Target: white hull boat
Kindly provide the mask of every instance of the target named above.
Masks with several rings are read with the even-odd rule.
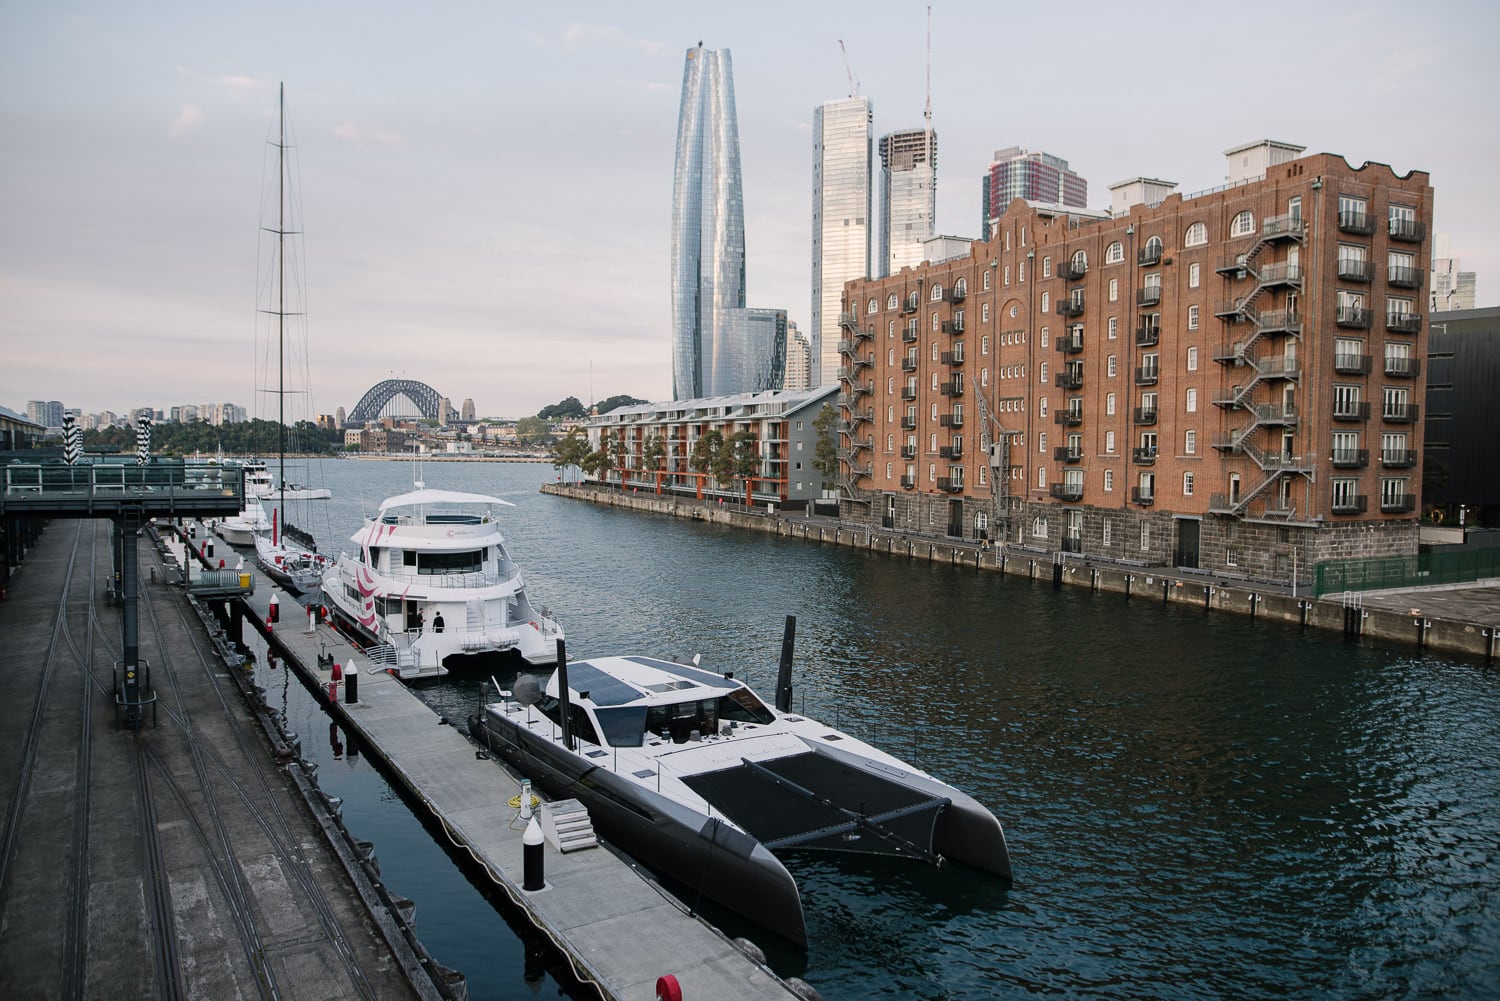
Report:
[[[528,676],[470,721],[471,734],[550,795],[582,801],[596,830],[626,853],[690,892],[698,892],[798,945],[806,946],[805,918],[795,881],[774,852],[790,849],[829,849],[906,857],[939,865],[955,860],[1009,881],[1012,871],[1003,829],[991,812],[961,791],[885,752],[811,718],[770,708],[740,681],[693,666],[636,656],[594,658],[565,664],[542,688]]]
[[[301,539],[287,539],[277,520],[277,512],[273,511],[269,532],[260,532],[255,535],[257,560],[263,571],[282,587],[295,595],[316,593],[321,586],[322,578],[331,566],[331,560],[317,552],[315,543],[308,536]]]
[[[355,554],[342,553],[322,581],[324,600],[342,627],[364,646],[371,661],[406,679],[441,676],[458,666],[510,673],[531,666],[554,664],[562,630],[546,609],[531,603],[522,574],[506,549],[496,512],[511,503],[492,496],[437,490],[421,489],[388,499],[351,539],[359,547]]]
[[[269,531],[271,524],[257,498],[247,496],[245,508],[237,515],[219,520],[215,528],[216,533],[229,544],[239,546],[249,546],[254,545],[257,533]]]

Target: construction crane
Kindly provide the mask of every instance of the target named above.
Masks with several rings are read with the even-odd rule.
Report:
[[[840,47],[845,67],[849,82],[851,98],[858,96],[858,84],[852,73],[848,59],[845,45],[842,39],[838,39],[838,43]]]

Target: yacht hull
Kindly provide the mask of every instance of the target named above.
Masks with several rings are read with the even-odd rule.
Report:
[[[535,715],[541,734],[487,708],[483,715],[470,720],[471,734],[552,797],[577,799],[587,807],[594,825],[610,842],[652,870],[683,887],[687,894],[699,894],[805,949],[807,942],[805,919],[796,882],[775,855],[753,837],[727,823],[656,793],[645,785],[591,764],[585,755],[568,751],[553,740],[549,722]],[[691,895],[684,902],[693,908]]]

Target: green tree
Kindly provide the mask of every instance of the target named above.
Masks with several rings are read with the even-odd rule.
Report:
[[[516,426],[516,434],[518,442],[523,445],[532,447],[550,445],[555,439],[548,421],[540,416],[518,419]]]
[[[839,470],[839,458],[836,437],[837,411],[826,403],[812,423],[817,435],[815,449],[814,467],[821,473],[824,488],[830,488],[836,484]]]
[[[556,442],[553,449],[553,467],[565,471],[572,466],[582,468],[583,461],[589,453],[588,440],[582,429],[575,427],[564,437]]]
[[[541,409],[536,416],[546,421],[582,418],[588,416],[588,411],[576,397],[569,397],[555,404]]]
[[[722,433],[717,430],[710,430],[703,434],[695,441],[689,457],[689,467],[700,474],[717,476],[720,455],[723,450],[724,441]]]
[[[595,408],[598,414],[603,415],[621,407],[641,405],[650,402],[622,394],[610,397],[599,402]]]
[[[643,452],[642,456],[645,470],[654,474],[660,471],[666,455],[665,443],[659,435],[651,434],[645,440],[643,444]]]
[[[746,486],[746,504],[750,503],[751,495],[751,481],[760,472],[761,464],[758,439],[750,430],[741,430],[730,437],[724,451],[730,455],[730,476]]]

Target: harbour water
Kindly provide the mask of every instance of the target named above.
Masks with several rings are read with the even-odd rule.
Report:
[[[540,494],[549,464],[427,463],[427,486],[498,494],[516,503],[501,520],[534,599],[550,606],[568,631],[570,656],[623,652],[693,655],[771,692],[785,614],[798,616],[795,705],[952,781],[990,807],[1006,827],[1017,878],[1010,887],[958,866],[943,870],[810,852],[785,856],[803,891],[811,947],[804,955],[727,921],[726,931],[758,939],[778,972],[803,977],[828,998],[980,999],[1028,992],[1070,998],[1476,998],[1500,996],[1500,677],[1492,667],[1198,610],[853,550],[609,509]],[[473,998],[522,998],[557,991],[556,956],[511,923],[467,879],[366,758],[351,749],[294,679],[259,665],[263,685],[321,765],[322,787],[342,798],[350,829],[375,844],[387,884],[417,903],[417,931],[439,961],[466,973]],[[412,488],[409,463],[343,460],[324,463],[322,474],[335,496],[308,525],[334,554],[383,497]],[[476,680],[425,684],[421,693],[459,726],[483,697]]]

